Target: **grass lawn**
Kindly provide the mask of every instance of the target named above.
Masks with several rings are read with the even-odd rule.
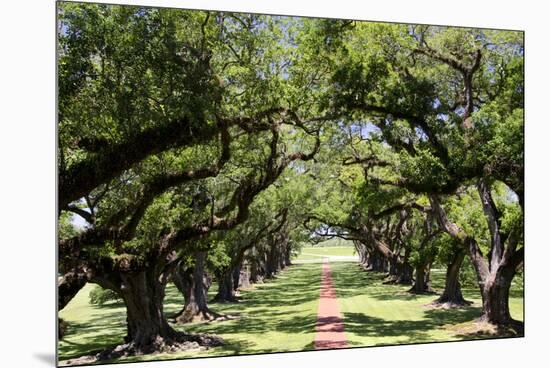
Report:
[[[303,260],[317,259],[321,259],[327,256],[356,256],[355,248],[350,246],[333,246],[329,247],[304,247],[299,254],[294,258],[298,261]]]
[[[219,322],[184,325],[187,332],[201,332],[215,334],[224,337],[226,346],[211,349],[207,351],[151,355],[118,359],[119,362],[206,356],[249,354],[263,352],[298,351],[313,349],[318,305],[321,268],[319,264],[311,264],[290,267],[281,273],[277,278],[255,286],[251,290],[242,292],[240,303],[218,304],[209,305],[213,310],[237,316],[237,319]],[[87,285],[59,315],[70,324],[67,335],[59,344],[60,361],[81,356],[89,352],[122,342],[125,332],[125,310],[122,304],[110,303],[100,307],[89,304],[88,293],[94,285]],[[166,290],[165,311],[168,317],[180,310],[184,299],[171,283]],[[209,291],[212,298],[216,291],[215,286]]]
[[[275,279],[242,292],[242,300],[238,303],[209,305],[213,310],[237,316],[237,319],[220,322],[191,324],[184,327],[187,332],[202,332],[215,334],[225,338],[226,345],[206,351],[151,355],[118,359],[118,362],[224,355],[233,355],[266,352],[298,351],[313,349],[321,273],[321,263],[295,265],[284,271]],[[471,307],[450,310],[430,309],[424,306],[434,300],[436,295],[415,296],[406,292],[408,287],[382,284],[383,275],[361,271],[356,262],[331,262],[332,276],[344,322],[346,336],[351,346],[365,346],[472,339],[485,336],[468,334],[468,329],[480,315],[480,293],[474,288],[464,290],[465,297],[475,302]],[[59,343],[59,355],[61,360],[78,357],[95,350],[121,343],[125,332],[125,310],[122,304],[112,302],[100,307],[89,304],[88,294],[93,285],[86,285],[59,315],[69,323],[68,335]],[[517,319],[523,319],[523,295],[521,285],[515,283],[511,291],[510,305],[512,316]],[[169,285],[165,302],[165,312],[169,316],[180,310],[183,300],[175,287]],[[444,270],[433,270],[433,286],[441,291],[444,281]],[[210,292],[212,297],[216,291],[215,285]]]
[[[481,300],[478,289],[473,288],[463,288],[463,294],[466,299],[475,302],[472,306],[449,310],[429,308],[425,306],[436,299],[438,295],[414,295],[407,292],[410,286],[382,285],[383,275],[375,273],[361,272],[356,264],[339,262],[331,264],[333,282],[336,288],[341,312],[343,317],[346,336],[351,346],[367,346],[470,339],[488,337],[488,335],[478,334],[473,335],[466,332],[472,329],[474,322],[481,314]],[[523,299],[521,285],[514,284],[511,291],[510,306],[512,318],[523,320]],[[432,285],[439,292],[444,288],[445,270],[433,270],[432,275]]]

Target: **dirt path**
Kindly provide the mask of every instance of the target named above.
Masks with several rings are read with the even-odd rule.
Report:
[[[346,338],[344,332],[344,326],[339,308],[335,289],[332,282],[330,264],[326,259],[322,267],[322,276],[320,296],[316,329],[316,335],[314,345],[316,349],[327,349],[342,348],[347,346]]]

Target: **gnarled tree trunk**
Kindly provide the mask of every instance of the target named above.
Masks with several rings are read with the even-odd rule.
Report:
[[[90,280],[105,288],[115,291],[123,300],[126,307],[127,334],[124,340],[124,344],[111,349],[107,349],[95,355],[96,360],[113,359],[125,355],[136,355],[167,351],[172,351],[176,349],[187,349],[190,343],[197,343],[203,346],[216,346],[224,343],[221,338],[202,334],[190,335],[174,330],[169,324],[164,314],[163,305],[166,284],[171,271],[166,271],[165,265],[158,256],[141,265],[133,265],[131,260],[126,264],[122,264],[115,266],[109,262],[103,265],[103,269],[98,270]]]
[[[413,282],[413,267],[409,264],[408,259],[409,254],[408,250],[405,255],[402,259],[398,254],[393,254],[393,255],[390,261],[389,274],[388,280],[383,283],[392,284],[411,285]]]
[[[375,250],[373,250],[369,252],[367,260],[367,265],[366,270],[369,271],[380,272],[384,273],[388,271],[388,263],[384,255],[379,252]]]
[[[233,275],[233,269],[228,269],[223,272],[219,272],[216,276],[218,284],[218,291],[213,301],[216,302],[223,302],[221,303],[230,302],[236,302],[237,300],[235,293]]]
[[[460,269],[465,257],[465,252],[462,250],[457,250],[454,254],[451,262],[447,266],[444,291],[439,298],[435,300],[432,304],[444,304],[451,307],[469,305],[473,303],[464,299],[461,291],[461,287],[459,279]]]
[[[127,335],[124,340],[128,344],[128,348],[137,354],[150,353],[161,350],[166,342],[171,342],[179,335],[168,323],[163,312],[163,301],[165,294],[165,288],[166,284],[158,279],[155,275],[151,275],[149,270],[127,273],[121,274],[121,284],[118,290],[124,301],[127,311]]]
[[[185,304],[183,308],[175,317],[176,323],[186,323],[201,320],[211,320],[219,317],[220,315],[210,310],[207,303],[207,292],[211,282],[205,272],[206,252],[202,251],[195,254],[195,264],[191,269],[183,271],[181,269],[173,276],[174,282],[184,296]]]
[[[415,269],[415,274],[414,283],[413,287],[408,291],[412,293],[417,294],[431,293],[432,291],[429,281],[430,272],[429,271],[429,265],[423,264],[419,264]]]
[[[508,265],[501,267],[495,272],[487,277],[482,288],[482,295],[483,313],[481,319],[495,324],[506,325],[515,325],[518,327],[523,328],[521,323],[512,319],[509,310],[509,293],[512,280],[516,272],[514,268]]]

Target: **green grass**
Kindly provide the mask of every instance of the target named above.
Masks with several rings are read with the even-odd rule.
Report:
[[[215,311],[237,316],[237,319],[219,322],[190,324],[184,326],[187,332],[199,332],[216,334],[224,338],[226,345],[205,351],[163,354],[123,358],[116,361],[138,361],[160,359],[172,359],[190,357],[247,354],[265,352],[298,351],[312,349],[317,315],[321,269],[319,264],[292,266],[284,271],[273,280],[257,285],[252,290],[242,292],[242,298],[239,303],[219,304],[211,304],[210,307]],[[113,302],[100,307],[88,304],[88,293],[93,285],[87,285],[59,315],[70,324],[66,338],[60,342],[59,349],[60,361],[81,356],[91,351],[120,343],[125,333],[125,320],[124,307]],[[165,302],[165,311],[168,316],[177,312],[181,307],[183,300],[174,286],[168,285]],[[210,296],[214,295],[216,288],[210,289]]]
[[[333,281],[336,288],[341,312],[344,319],[344,328],[349,344],[353,346],[366,346],[443,341],[450,341],[486,337],[486,335],[472,335],[460,332],[471,326],[481,313],[479,291],[472,288],[463,289],[465,299],[475,302],[472,306],[449,310],[429,308],[425,306],[436,299],[438,295],[414,295],[407,292],[410,286],[382,285],[383,275],[375,273],[361,272],[355,263],[331,263]],[[516,284],[511,291],[510,306],[512,317],[519,320],[523,320],[523,301],[521,287]],[[444,288],[444,270],[433,270],[432,275],[432,285],[438,292]]]
[[[225,338],[226,345],[205,351],[162,354],[123,358],[116,361],[122,362],[178,358],[308,350],[313,349],[321,272],[321,263],[294,265],[281,273],[277,278],[242,292],[240,303],[210,304],[211,308],[218,312],[235,315],[237,319],[220,322],[191,324],[184,327],[187,332],[199,332],[215,334]],[[351,346],[367,346],[425,342],[461,340],[484,337],[484,335],[472,335],[464,332],[480,315],[480,302],[479,291],[474,288],[463,289],[466,298],[475,302],[472,306],[453,310],[430,309],[424,306],[438,297],[434,295],[417,296],[407,293],[408,286],[382,285],[383,275],[362,271],[355,262],[331,262],[332,276],[344,322],[346,336]],[[59,355],[61,360],[78,357],[90,352],[121,343],[125,332],[125,310],[123,304],[111,302],[101,306],[90,305],[88,294],[93,285],[86,285],[59,315],[69,323],[68,333],[59,345]],[[523,319],[523,294],[520,283],[516,281],[511,290],[510,307],[512,316],[516,319]],[[169,316],[179,311],[184,300],[173,286],[169,285],[165,302],[165,312]],[[444,281],[444,270],[433,270],[433,287],[441,291]],[[216,291],[215,285],[209,292],[212,297]]]
[[[346,246],[340,246],[336,247],[303,247],[299,255],[295,258],[297,261],[304,260],[317,259],[321,259],[327,256],[352,256],[356,255],[354,247]]]

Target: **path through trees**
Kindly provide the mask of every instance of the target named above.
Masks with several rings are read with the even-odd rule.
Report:
[[[316,329],[315,346],[316,349],[329,349],[346,347],[346,339],[344,331],[344,325],[342,319],[334,286],[332,282],[330,264],[328,260],[324,260],[322,267],[322,279],[320,289],[320,296]]]

